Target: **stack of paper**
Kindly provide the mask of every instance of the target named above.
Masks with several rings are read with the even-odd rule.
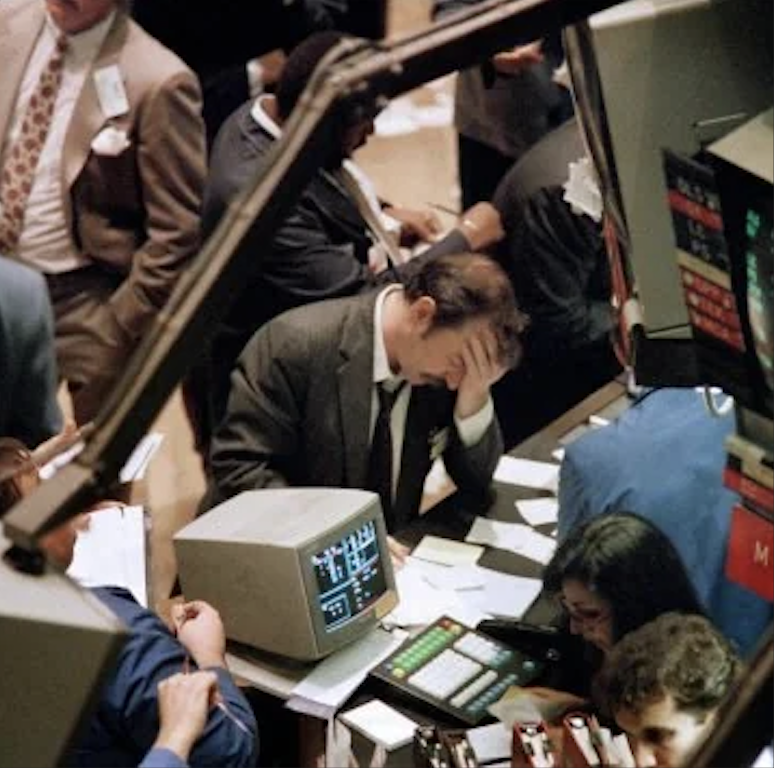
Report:
[[[75,547],[73,560],[67,572],[69,576],[85,587],[108,586],[118,586],[128,589],[139,603],[147,607],[148,601],[146,572],[145,525],[144,512],[142,506],[117,506],[100,509],[89,514],[89,522],[86,530],[79,531]]]
[[[503,456],[499,461],[494,474],[494,479],[500,482],[532,488],[557,492],[560,465],[507,456]]]
[[[376,744],[383,746],[386,750],[394,750],[412,742],[414,733],[419,724],[378,699],[374,699],[360,706],[345,712],[338,716],[340,720],[364,735]]]
[[[361,684],[371,670],[400,646],[407,634],[399,631],[391,633],[377,627],[367,635],[333,654],[323,661],[293,689],[292,694],[286,705],[290,709],[325,720],[330,720],[341,706]]]

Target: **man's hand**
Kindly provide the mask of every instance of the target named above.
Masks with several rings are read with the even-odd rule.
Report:
[[[497,53],[492,58],[492,63],[496,71],[500,74],[513,76],[522,72],[534,65],[544,61],[544,55],[542,51],[542,40],[538,40],[525,45],[517,46],[510,50]]]
[[[462,233],[468,242],[470,251],[479,251],[499,242],[505,235],[500,214],[490,202],[479,202],[464,212],[461,216],[457,227]]]
[[[472,416],[480,411],[489,399],[491,386],[503,376],[508,368],[500,360],[500,353],[496,335],[490,327],[486,326],[470,338],[463,350],[460,365],[461,372],[458,386],[455,408],[455,417],[461,420]]]
[[[217,694],[217,677],[213,671],[199,671],[191,674],[177,674],[160,682],[158,686],[158,700],[160,729],[153,746],[170,750],[187,762],[192,747],[201,734],[206,724],[210,708],[214,705]]]
[[[393,566],[397,569],[401,568],[405,563],[406,559],[410,553],[410,549],[398,541],[392,536],[388,534],[387,541],[389,550]]]
[[[204,601],[193,601],[177,607],[173,612],[172,617],[176,635],[181,643],[191,655],[200,668],[213,666],[225,667],[225,632],[220,616],[214,608]]]
[[[387,207],[384,212],[401,223],[400,246],[410,247],[420,242],[434,242],[442,230],[442,224],[438,216],[433,212],[394,207]]]

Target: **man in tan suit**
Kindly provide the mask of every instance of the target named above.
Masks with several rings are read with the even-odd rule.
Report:
[[[67,380],[79,423],[94,418],[138,341],[169,296],[182,269],[198,248],[200,203],[206,164],[200,89],[194,74],[176,57],[129,19],[122,0],[4,0],[0,6],[0,60],[4,64],[0,88],[0,151],[3,172],[0,181],[0,252],[33,266],[45,275],[55,311],[57,353],[61,377]],[[35,107],[45,116],[30,116]],[[38,123],[37,135],[28,129]]]

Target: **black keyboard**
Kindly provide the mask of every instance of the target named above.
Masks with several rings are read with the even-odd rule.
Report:
[[[500,699],[510,685],[526,685],[542,673],[543,663],[450,618],[444,616],[406,643],[371,672],[373,676],[469,725],[474,725],[488,716],[487,708]]]

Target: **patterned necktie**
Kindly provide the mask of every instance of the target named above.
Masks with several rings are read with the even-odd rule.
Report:
[[[10,254],[15,251],[22,231],[27,200],[31,191],[39,159],[51,124],[54,107],[62,79],[64,59],[67,46],[67,37],[63,34],[58,37],[53,54],[43,70],[25,111],[18,137],[10,149],[4,161],[0,183],[0,203],[2,210],[0,217],[0,252]]]
[[[379,494],[381,501],[386,525],[388,532],[392,532],[395,524],[393,510],[393,484],[392,480],[393,448],[391,430],[391,411],[405,382],[401,382],[397,388],[391,391],[385,388],[381,382],[376,384],[379,403],[379,409],[375,423],[369,460],[367,483],[367,488]]]

